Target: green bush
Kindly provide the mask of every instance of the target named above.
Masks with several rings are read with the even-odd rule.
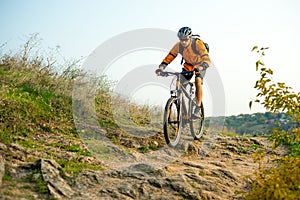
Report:
[[[285,156],[278,161],[277,166],[269,168],[260,168],[260,170],[255,173],[256,178],[253,184],[252,183],[252,188],[251,192],[246,195],[246,199],[250,200],[265,199],[299,199],[300,195],[300,159],[297,157],[289,156]]]
[[[267,110],[274,113],[279,112],[285,112],[294,124],[293,128],[286,130],[282,130],[280,126],[272,130],[272,134],[271,138],[273,142],[274,148],[275,148],[282,144],[287,146],[289,150],[289,154],[285,156],[277,158],[277,163],[268,163],[273,167],[267,167],[263,166],[262,161],[264,158],[265,153],[259,154],[258,153],[254,155],[255,161],[259,161],[259,169],[255,173],[255,178],[251,187],[251,191],[245,195],[245,199],[299,199],[300,193],[300,160],[299,156],[300,146],[300,130],[299,126],[300,122],[300,93],[293,92],[291,87],[286,86],[284,82],[272,83],[272,78],[273,72],[270,68],[266,68],[261,59],[256,62],[256,70],[260,72],[260,79],[256,82],[255,87],[258,91],[255,101],[262,104]],[[265,50],[269,48],[259,48],[256,46],[251,50],[257,52],[262,58],[265,54]],[[252,104],[252,100],[249,105],[251,109]]]

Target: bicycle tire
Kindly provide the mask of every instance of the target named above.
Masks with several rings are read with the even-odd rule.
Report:
[[[190,130],[192,135],[194,139],[194,140],[198,140],[202,137],[204,129],[204,107],[202,102],[201,105],[201,111],[200,116],[202,117],[198,118],[195,118],[191,117],[190,122]]]
[[[164,135],[166,143],[171,147],[175,147],[178,144],[180,137],[182,125],[182,110],[177,98],[169,98],[166,104],[164,114]]]

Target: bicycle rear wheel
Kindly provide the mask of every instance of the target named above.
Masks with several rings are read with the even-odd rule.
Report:
[[[194,139],[194,140],[198,140],[202,137],[204,129],[204,108],[203,103],[201,103],[200,118],[192,117],[191,118],[190,123],[190,127],[191,133]],[[195,106],[196,105],[192,106],[195,107]],[[191,109],[194,110],[194,109],[195,108]]]
[[[169,98],[166,104],[164,114],[164,134],[166,142],[169,146],[174,147],[178,144],[180,137],[181,132],[182,116],[181,110],[179,102],[177,98]]]

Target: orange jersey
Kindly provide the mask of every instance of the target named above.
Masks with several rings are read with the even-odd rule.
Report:
[[[196,39],[196,46],[195,44],[196,49],[195,50],[200,53],[198,54],[197,54],[193,51],[192,46],[192,39],[189,45],[185,48],[183,48],[182,56],[185,61],[184,65],[184,69],[191,71],[198,67],[199,67],[202,62],[207,62],[208,65],[210,65],[210,59],[206,48],[202,41],[198,39]],[[163,63],[168,64],[170,64],[177,56],[179,52],[180,46],[180,42],[177,42],[170,51],[163,61]]]

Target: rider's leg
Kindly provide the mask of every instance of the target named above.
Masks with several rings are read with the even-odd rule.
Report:
[[[196,94],[197,104],[198,107],[200,107],[202,100],[203,93],[202,90],[202,79],[199,77],[195,77]]]

